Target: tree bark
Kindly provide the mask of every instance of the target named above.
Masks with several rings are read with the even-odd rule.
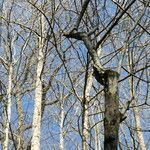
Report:
[[[141,150],[146,150],[146,147],[144,141],[143,133],[141,132],[141,128],[142,129],[140,120],[138,107],[133,107],[136,106],[137,105],[136,98],[135,99],[136,95],[135,92],[133,88],[133,84],[132,86],[133,82],[131,77],[130,79],[130,83],[129,81],[130,89],[130,96],[132,101],[131,105],[132,103],[133,109],[134,118],[135,122],[135,126],[137,134],[138,142],[139,140],[139,145]]]
[[[62,98],[61,101],[62,99],[61,105],[61,109],[60,118],[61,116],[60,123],[60,150],[64,150],[64,116],[65,118],[64,114],[65,116],[64,111],[64,103]]]
[[[105,82],[104,86],[105,96],[105,105],[104,122],[104,149],[107,150],[117,150],[118,144],[118,136],[120,120],[119,102],[118,89],[118,84],[119,74],[116,72],[111,70],[107,70],[106,72],[105,70],[104,76]]]
[[[100,132],[100,127],[99,123],[95,125],[93,129],[94,129],[94,150],[101,150],[101,145],[100,140],[101,138],[100,139],[100,134],[99,130]],[[93,124],[95,124],[94,118],[91,120],[93,120]]]
[[[12,77],[13,69],[12,62],[9,66],[8,77],[8,90],[7,88],[8,101],[6,107],[6,119],[5,134],[5,138],[4,142],[3,147],[4,150],[8,150],[9,148],[9,130],[11,115],[11,108],[12,102],[11,98],[12,84]]]
[[[21,101],[20,88],[18,84],[17,86],[16,101],[16,107],[18,114],[18,132],[17,143],[18,141],[17,146],[17,150],[23,150],[24,149],[23,146],[23,139],[24,125],[24,117],[22,103]]]
[[[137,132],[137,136],[139,143],[140,149],[142,150],[146,150],[146,146],[144,142],[143,132],[142,134],[141,129],[142,129],[141,124],[138,109],[139,109],[138,107],[134,107],[135,106],[137,105],[136,98],[136,96],[134,88],[133,76],[129,78],[130,93],[131,101],[132,106],[133,104],[133,110],[134,117],[135,123],[135,127],[137,131],[135,132]],[[129,72],[133,73],[132,72],[133,68],[133,61],[131,55],[131,54],[126,52],[127,58],[128,58],[127,60],[128,64],[128,68]]]
[[[43,46],[44,40],[43,42],[42,34],[40,38],[39,36],[39,48],[38,59],[37,70],[36,81],[35,96],[34,113],[33,117],[33,121],[32,126],[33,134],[31,142],[31,150],[40,150],[40,136],[41,124],[42,108],[42,78],[41,79],[44,63],[44,57]],[[41,35],[44,31],[44,18],[42,14],[41,19],[41,24],[42,28]]]
[[[137,135],[140,147],[141,150],[146,150],[146,147],[144,141],[143,133],[141,131],[142,127],[141,126],[140,117],[139,116],[138,107],[133,107],[134,116],[135,122],[135,126],[137,131]],[[133,99],[133,104],[132,102],[133,106],[134,106],[138,105],[137,104],[135,99]]]
[[[93,80],[93,76],[91,72],[87,78],[85,90],[85,96],[82,103],[82,110],[83,108],[82,113],[82,149],[85,150],[89,150],[89,99],[90,93],[92,86]]]

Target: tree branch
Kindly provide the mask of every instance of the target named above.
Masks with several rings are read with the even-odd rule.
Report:
[[[80,24],[82,18],[85,12],[90,1],[91,0],[85,0],[83,5],[82,8],[81,12],[79,16],[75,26],[74,29],[77,30]]]
[[[116,17],[116,20],[110,27],[107,31],[103,36],[99,42],[97,44],[96,49],[100,46],[98,45],[102,45],[101,44],[106,38],[112,30],[118,23],[119,21],[122,17],[133,4],[136,0],[132,0],[131,2],[124,10],[120,15],[117,19]]]

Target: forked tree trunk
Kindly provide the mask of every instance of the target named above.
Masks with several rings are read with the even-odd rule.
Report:
[[[82,40],[86,46],[88,50],[93,62],[94,76],[97,81],[102,85],[104,86],[105,96],[105,100],[104,127],[104,149],[107,150],[116,150],[118,145],[118,138],[119,126],[121,120],[122,122],[123,117],[119,111],[119,101],[118,88],[118,84],[119,74],[116,72],[112,70],[107,70],[104,68],[103,67],[99,60],[98,54],[97,54],[93,44],[92,43],[90,37],[89,39],[89,35],[83,32],[79,32],[73,31],[72,32],[63,34],[68,38],[74,38],[78,40]]]
[[[68,38],[74,38],[79,40],[83,40],[88,50],[93,61],[94,76],[97,81],[102,85],[104,86],[105,96],[105,101],[104,126],[104,149],[107,150],[117,150],[118,144],[118,139],[119,125],[123,118],[121,117],[123,117],[119,111],[119,103],[118,84],[119,74],[116,72],[112,70],[108,70],[104,69],[99,61],[99,58],[93,46],[89,37],[84,33],[78,33],[74,32],[76,33],[65,33],[64,35]],[[84,109],[86,110],[86,106]]]
[[[42,81],[41,77],[43,69],[44,62],[44,58],[43,47],[44,40],[41,35],[41,37],[39,37],[39,47],[38,60],[37,69],[36,82],[35,95],[34,112],[33,118],[32,129],[33,133],[31,143],[31,150],[40,150],[40,136],[41,124],[42,108]],[[44,32],[44,19],[43,14],[41,18],[41,23],[42,29],[41,34]]]
[[[107,150],[117,150],[118,144],[118,136],[120,120],[119,103],[118,88],[118,84],[119,74],[117,72],[110,70],[106,70],[104,75],[105,83],[104,87],[105,95],[105,110],[104,117],[105,115],[104,122],[104,149]]]

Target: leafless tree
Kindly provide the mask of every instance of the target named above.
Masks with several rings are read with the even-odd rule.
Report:
[[[149,21],[148,17],[149,11],[149,2],[142,0],[123,1],[123,0],[107,0],[102,1],[94,0],[61,0],[63,1],[55,0],[51,1],[43,0],[27,0],[23,1],[15,0],[6,0],[1,2],[0,27],[1,31],[0,40],[0,138],[1,144],[0,149],[15,149],[19,150],[28,149],[36,150],[41,149],[79,149],[88,150],[93,149],[97,150],[106,149],[143,149],[141,150],[149,149],[149,92],[149,85],[150,81],[149,76],[150,59],[149,46]]]

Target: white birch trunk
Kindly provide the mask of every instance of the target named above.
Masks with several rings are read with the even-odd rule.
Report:
[[[20,89],[18,85],[17,86],[16,101],[16,107],[18,115],[18,132],[17,143],[18,141],[17,146],[17,150],[23,150],[23,139],[24,125],[24,117],[22,104],[21,100]]]
[[[97,124],[96,126],[95,124],[94,131],[94,138],[95,146],[95,150],[101,150],[100,137],[99,128],[100,130],[99,124]]]
[[[139,115],[138,110],[138,108],[136,107],[133,108],[135,120],[135,124],[137,131],[138,138],[141,149],[142,150],[146,150],[146,146],[145,146],[143,134],[141,130],[141,124]],[[136,101],[135,104],[136,106]]]
[[[65,103],[61,102],[61,111],[60,118],[61,116],[60,125],[60,150],[64,150],[64,130],[63,126],[64,118],[64,104]]]
[[[133,107],[133,110],[135,122],[135,126],[137,134],[138,140],[140,147],[141,150],[146,150],[146,146],[145,146],[143,134],[141,130],[142,129],[140,119],[138,107]],[[133,90],[133,94],[131,91],[131,95],[133,99],[134,98],[132,101],[132,105],[135,106],[137,105],[135,97],[136,96]]]
[[[9,128],[11,116],[11,108],[12,102],[11,98],[12,84],[12,78],[13,68],[12,64],[10,64],[8,74],[8,84],[7,95],[8,99],[6,113],[6,119],[5,134],[5,139],[3,144],[3,148],[4,150],[8,150],[9,148]]]
[[[40,150],[40,138],[41,122],[41,116],[42,110],[41,112],[42,102],[42,81],[41,76],[44,63],[44,59],[43,46],[44,40],[41,34],[41,37],[39,37],[39,44],[38,61],[37,68],[36,83],[35,94],[34,111],[33,119],[32,128],[33,133],[31,143],[31,150]],[[42,34],[44,31],[44,18],[42,14],[41,18]]]
[[[133,110],[135,122],[135,126],[137,131],[136,130],[137,134],[137,135],[140,147],[141,150],[146,150],[146,147],[144,141],[143,133],[141,131],[142,127],[141,129],[141,124],[139,115],[138,111],[138,107],[133,107]],[[130,89],[130,96],[132,99],[132,105],[135,106],[137,105],[136,100],[136,99],[135,96],[136,98],[135,92],[133,88],[135,88],[131,85],[134,84],[132,80],[132,79],[131,77],[129,81]],[[129,63],[128,69],[131,73],[131,70],[129,66],[133,65],[132,64],[131,60],[130,63],[127,59],[128,65]],[[128,57],[131,57],[128,55],[127,53]]]
[[[89,115],[88,117],[89,113],[88,109],[89,105],[90,93],[92,87],[93,79],[92,73],[90,73],[87,79],[87,83],[85,93],[85,98],[84,102],[85,101],[82,107],[83,107],[83,113],[82,118],[83,116],[82,120],[84,121],[82,121],[83,125],[82,123],[83,128],[82,133],[82,149],[85,150],[89,150]]]

